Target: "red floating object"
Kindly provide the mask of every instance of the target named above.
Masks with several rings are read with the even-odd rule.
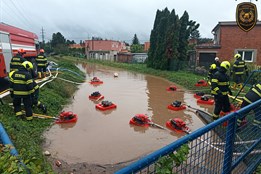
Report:
[[[96,84],[103,84],[103,81],[91,81],[88,83],[93,84],[95,85]]]
[[[151,124],[149,124],[151,121],[147,115],[143,114],[137,114],[129,121],[129,125],[130,124],[138,126],[147,127]]]
[[[207,98],[209,97],[203,96],[201,98],[197,99],[197,103],[203,104],[212,105],[214,104],[214,100],[212,99]]]
[[[205,95],[205,93],[201,92],[196,93],[194,94],[194,98],[198,99]]]
[[[166,127],[174,131],[179,132],[186,132],[186,133],[190,132],[190,131],[189,127],[187,127],[185,122],[181,119],[179,118],[175,118],[173,119],[172,119],[166,122]]]
[[[61,112],[60,115],[59,119],[55,121],[56,124],[67,123],[73,123],[77,121],[78,117],[77,115],[70,111],[68,112]]]
[[[175,86],[171,86],[166,89],[168,91],[176,91],[177,89],[177,87]]]
[[[205,87],[209,85],[208,84],[205,80],[199,80],[195,85],[195,86],[199,87],[203,87],[201,86]]]
[[[104,82],[102,81],[98,78],[97,77],[93,77],[93,79],[88,83],[93,84],[102,84]]]
[[[103,101],[99,104],[96,104],[96,108],[103,111],[113,109],[117,107],[115,103],[114,105],[112,102],[107,101]]]
[[[171,110],[177,111],[186,109],[186,106],[185,105],[177,106],[179,107],[173,106],[171,103],[170,106],[169,104],[167,108]]]
[[[101,99],[99,100],[104,99],[104,96],[103,95],[95,96],[91,96],[90,94],[89,99],[96,99],[94,100],[99,99]]]

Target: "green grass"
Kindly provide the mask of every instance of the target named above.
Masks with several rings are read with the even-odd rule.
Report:
[[[16,118],[13,111],[13,107],[8,104],[12,102],[10,97],[8,96],[4,98],[4,105],[0,105],[0,120],[19,154],[19,158],[21,158],[31,172],[32,173],[53,173],[51,166],[46,160],[42,153],[42,149],[41,144],[44,142],[43,133],[54,121],[53,119],[44,119],[34,118],[31,122],[17,118]],[[70,102],[70,98],[78,88],[74,83],[69,83],[59,79],[54,79],[52,82],[48,83],[40,89],[40,101],[47,106],[48,110],[48,115],[55,116],[59,114],[62,109],[64,105]],[[60,68],[68,69],[79,74],[79,76],[72,73],[68,71],[62,71],[58,76],[58,77],[70,80],[76,82],[83,82],[85,78],[84,73],[79,70],[72,62],[59,59],[55,58],[50,59],[54,61],[59,64]],[[18,164],[16,165],[11,164],[12,161],[10,157],[5,163],[10,162],[10,166],[6,165],[0,169],[0,174],[3,171],[7,171],[7,167],[12,169],[9,171],[16,171],[13,173],[24,173],[25,171],[24,167],[21,168]],[[34,113],[41,113],[40,109],[34,108]],[[4,153],[6,151],[0,151],[0,153]],[[2,162],[0,158],[0,164]]]

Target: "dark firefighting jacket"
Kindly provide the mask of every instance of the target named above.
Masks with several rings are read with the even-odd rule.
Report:
[[[245,96],[243,99],[245,101],[250,104],[260,99],[261,99],[261,83],[260,83],[253,85],[253,86]]]
[[[208,73],[208,76],[207,77],[210,82],[216,72],[218,71],[217,68],[215,69],[210,69]]]
[[[42,53],[40,53],[36,58],[36,62],[38,67],[46,67],[47,65],[47,60],[46,56]]]
[[[20,55],[18,54],[16,55],[11,59],[10,66],[10,72],[13,71],[17,71],[21,66],[22,68],[22,63],[27,60]]]
[[[19,71],[13,71],[9,74],[10,82],[10,92],[13,97],[18,98],[22,98],[31,96],[31,95],[34,91],[34,86],[32,77],[30,73],[24,68],[21,68],[17,70]]]
[[[216,72],[211,80],[211,93],[215,95],[222,94],[222,95],[226,95],[230,93],[231,93],[229,80],[229,76],[226,73],[226,72],[223,67],[220,67],[218,71]]]
[[[240,75],[244,74],[244,71],[248,72],[248,69],[245,63],[246,62],[241,59],[237,59],[234,64],[232,69],[232,73],[233,71],[235,75]]]

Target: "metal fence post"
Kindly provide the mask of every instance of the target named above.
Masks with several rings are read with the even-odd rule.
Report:
[[[224,157],[223,170],[222,174],[229,174],[231,173],[232,159],[234,146],[235,134],[237,117],[236,118],[236,113],[233,113],[234,117],[232,118],[228,121],[228,125],[226,133],[226,139],[225,152]]]

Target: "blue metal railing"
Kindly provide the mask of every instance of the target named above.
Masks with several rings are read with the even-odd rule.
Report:
[[[260,124],[255,124],[255,120],[261,121],[261,99],[235,112],[225,116],[195,131],[188,135],[183,137],[168,145],[146,156],[124,168],[116,172],[116,174],[147,173],[156,173],[157,162],[160,158],[175,152],[184,144],[188,144],[190,149],[189,153],[187,156],[187,160],[177,167],[173,162],[173,173],[191,173],[195,174],[210,173],[220,173],[224,174],[237,173],[252,173],[261,162],[261,138],[260,134],[261,126]],[[247,118],[247,122],[244,126],[240,127],[237,126],[237,119],[241,119],[245,117]],[[223,126],[226,124],[227,122],[227,126]]]

